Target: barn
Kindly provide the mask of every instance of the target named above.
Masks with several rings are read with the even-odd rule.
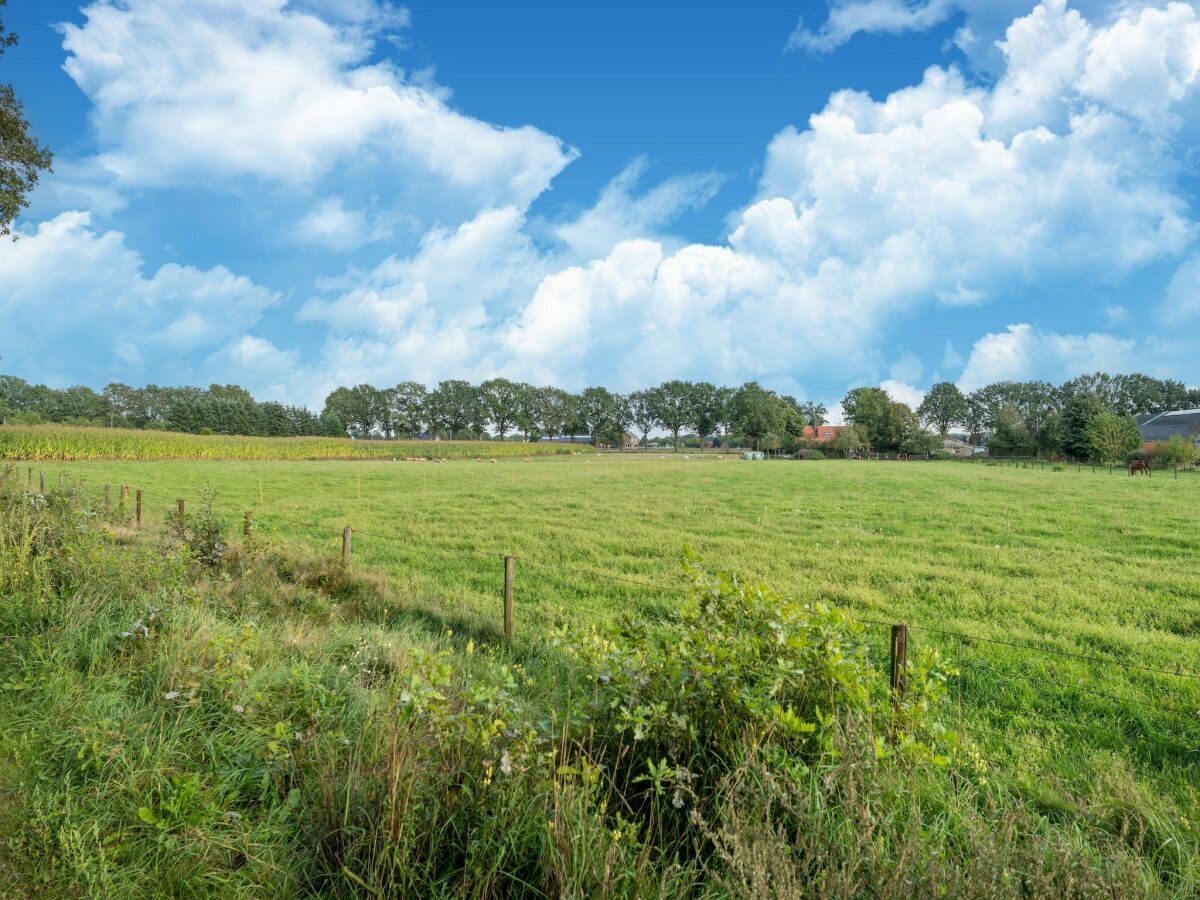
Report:
[[[1153,451],[1155,444],[1166,443],[1174,434],[1192,438],[1200,445],[1200,408],[1141,415],[1136,419],[1146,450]]]

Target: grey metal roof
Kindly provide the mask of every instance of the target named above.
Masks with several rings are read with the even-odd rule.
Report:
[[[1145,442],[1165,442],[1173,435],[1190,436],[1200,441],[1200,409],[1192,409],[1167,412],[1137,417],[1138,426]]]

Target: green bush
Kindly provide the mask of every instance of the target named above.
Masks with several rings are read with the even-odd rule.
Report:
[[[214,567],[220,564],[229,548],[224,536],[224,525],[212,506],[216,494],[210,487],[201,491],[201,502],[199,510],[188,513],[181,519],[176,509],[172,508],[165,515],[171,535],[205,566]]]

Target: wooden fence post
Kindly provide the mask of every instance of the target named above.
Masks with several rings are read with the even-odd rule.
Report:
[[[136,528],[141,531],[142,525],[143,495],[143,490],[139,488],[136,492]]]
[[[893,719],[890,731],[890,736],[893,741],[896,735],[897,720],[900,704],[907,685],[908,628],[906,624],[893,624],[891,630],[890,684],[892,697]]]
[[[891,689],[897,700],[902,696],[906,688],[907,651],[908,635],[907,624],[893,624],[891,630],[891,646],[890,679]]]
[[[128,514],[128,508],[129,486],[126,484],[122,484],[120,488],[119,511],[122,517],[122,518]]]
[[[243,531],[243,536],[248,539],[251,535],[252,529],[252,511],[246,511],[244,516]]]
[[[351,562],[352,542],[352,535],[353,531],[350,526],[346,526],[343,530],[342,541],[342,561],[344,566],[348,568]]]
[[[111,485],[105,483],[104,488],[104,508],[106,514],[111,512]]]
[[[27,486],[29,491],[32,492],[32,466],[27,467]]]
[[[177,498],[178,522],[180,529],[184,529],[186,522],[186,500],[183,498]]]
[[[64,475],[60,472],[58,476],[58,486],[60,490],[64,487]]]
[[[39,474],[39,492],[44,496],[46,491],[45,484],[45,476],[44,472],[40,471]]]
[[[515,556],[504,556],[504,583],[503,604],[504,632],[506,640],[511,643],[513,636],[513,590],[515,563]]]

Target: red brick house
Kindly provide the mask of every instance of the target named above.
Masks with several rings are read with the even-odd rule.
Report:
[[[828,443],[834,441],[842,431],[851,426],[839,425],[822,425],[816,428],[812,426],[805,426],[803,433],[804,439],[814,441],[818,443]]]

